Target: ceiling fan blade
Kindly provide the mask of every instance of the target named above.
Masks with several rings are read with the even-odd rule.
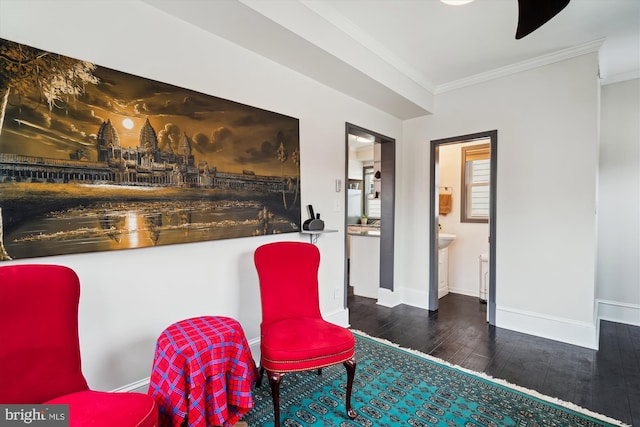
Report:
[[[539,28],[555,16],[568,5],[570,0],[518,0],[518,5],[519,9],[518,16],[518,24],[515,39],[521,39]]]

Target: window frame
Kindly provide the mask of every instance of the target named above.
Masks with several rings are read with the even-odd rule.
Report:
[[[364,165],[363,168],[363,177],[362,200],[362,209],[363,215],[365,215],[370,219],[381,219],[381,211],[377,216],[371,215],[370,208],[370,200],[377,200],[377,203],[381,203],[380,198],[375,198],[375,181],[380,179],[374,177],[375,173],[374,168],[375,170],[375,165]]]
[[[468,163],[478,160],[485,160],[489,162],[488,166],[491,167],[490,160],[491,160],[490,143],[481,143],[467,146],[461,147],[461,199],[460,222],[465,223],[489,223],[489,208],[486,216],[479,217],[470,215],[471,207],[469,203],[470,193],[471,186],[486,186],[490,197],[490,180],[480,184],[474,184],[469,182],[469,167]],[[490,200],[488,204],[490,207]]]

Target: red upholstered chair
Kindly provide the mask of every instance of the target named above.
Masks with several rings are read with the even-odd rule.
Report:
[[[308,243],[296,242],[278,242],[261,246],[255,251],[254,259],[259,278],[262,310],[261,337],[261,361],[259,385],[266,370],[272,392],[275,416],[275,427],[280,426],[279,405],[279,385],[285,373],[312,370],[317,370],[334,364],[343,363],[347,371],[346,411],[349,418],[355,418],[356,414],[350,404],[352,387],[356,366],[354,355],[355,341],[352,333],[347,329],[323,320],[319,309],[318,274],[320,255],[316,246]]]
[[[80,291],[79,279],[73,270],[63,266],[27,264],[0,267],[0,404],[68,404],[70,426],[84,427],[93,426],[99,427],[132,426],[149,427],[157,425],[158,413],[155,402],[150,396],[140,393],[125,393],[90,391],[82,373],[78,331],[78,310]]]

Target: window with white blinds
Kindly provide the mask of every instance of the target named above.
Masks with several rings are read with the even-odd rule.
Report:
[[[480,144],[462,148],[462,196],[461,222],[488,222],[490,201],[490,148],[489,144]]]
[[[379,198],[376,199],[374,196],[370,195],[367,198],[367,214],[369,218],[375,218],[373,219],[381,218],[381,199]]]

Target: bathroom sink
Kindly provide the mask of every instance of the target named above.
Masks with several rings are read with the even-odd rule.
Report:
[[[456,236],[456,235],[448,233],[439,232],[438,235],[438,249],[442,249],[446,248],[455,240]]]

